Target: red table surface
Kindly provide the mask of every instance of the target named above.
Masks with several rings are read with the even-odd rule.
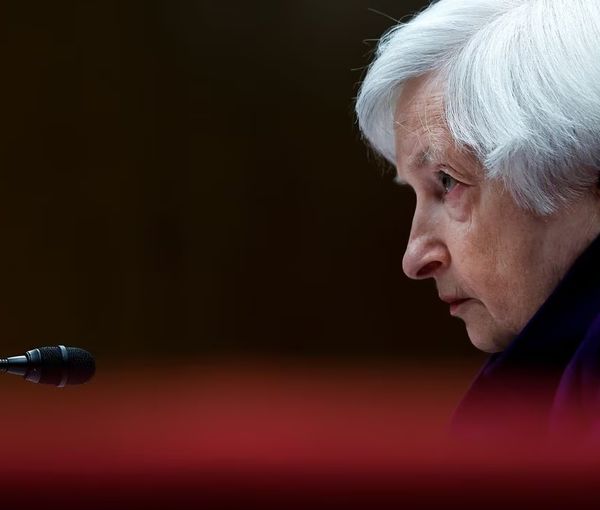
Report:
[[[472,367],[436,364],[374,365],[215,360],[196,364],[167,364],[128,368],[99,363],[96,377],[86,385],[61,389],[28,383],[15,376],[3,375],[3,464],[1,469],[2,503],[51,508],[122,507],[167,508],[186,504],[201,508],[305,508],[322,505],[365,509],[391,505],[409,508],[489,508],[543,504],[545,508],[592,507],[600,502],[600,464],[593,452],[560,447],[547,453],[494,441],[467,444],[449,441],[445,429],[453,409],[474,373]]]

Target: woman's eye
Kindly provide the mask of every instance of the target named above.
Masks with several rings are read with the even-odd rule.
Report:
[[[441,185],[444,191],[444,194],[448,194],[459,182],[447,173],[443,171],[438,171],[438,178]]]

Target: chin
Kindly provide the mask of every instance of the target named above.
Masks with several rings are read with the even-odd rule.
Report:
[[[490,354],[503,351],[508,345],[514,337],[500,334],[492,328],[487,328],[476,325],[471,325],[467,324],[466,326],[468,335],[471,342],[477,349]]]

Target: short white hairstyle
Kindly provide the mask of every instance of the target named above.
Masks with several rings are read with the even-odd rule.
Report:
[[[442,85],[444,120],[456,147],[470,150],[481,163],[488,178],[500,179],[519,205],[542,215],[549,214],[578,197],[597,183],[600,172],[600,0],[440,0],[432,3],[407,22],[401,22],[386,32],[379,41],[373,61],[369,67],[356,99],[356,115],[363,135],[376,151],[395,166],[394,127],[395,104],[406,80],[430,74]]]

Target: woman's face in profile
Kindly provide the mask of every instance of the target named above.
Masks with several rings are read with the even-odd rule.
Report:
[[[415,191],[416,203],[410,236],[403,260],[403,271],[412,279],[434,278],[440,298],[449,304],[451,314],[463,320],[472,343],[481,350],[495,352],[503,350],[520,331],[548,297],[575,259],[596,236],[600,228],[600,199],[591,192],[576,203],[550,216],[542,217],[520,208],[500,182],[484,178],[482,168],[474,157],[456,150],[442,121],[441,94],[423,78],[409,80],[397,101],[395,118],[397,180],[407,184]]]

